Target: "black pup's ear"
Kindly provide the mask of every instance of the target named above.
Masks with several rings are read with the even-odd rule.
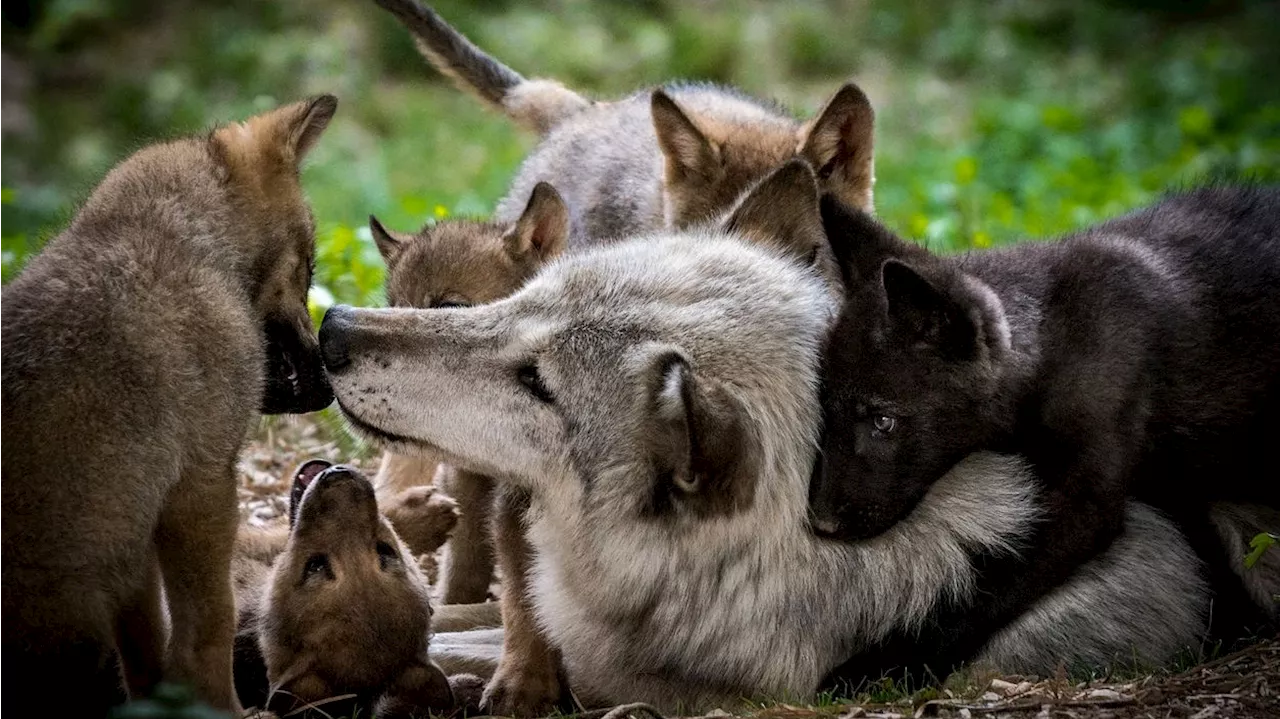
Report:
[[[980,328],[977,324],[980,312],[967,306],[969,298],[948,290],[947,285],[936,285],[910,265],[895,259],[883,262],[881,274],[891,332],[915,346],[931,349],[947,359],[963,361],[975,358],[979,350]]]
[[[310,484],[320,473],[333,466],[332,462],[320,459],[312,459],[302,464],[295,470],[290,493],[289,518],[291,527],[294,523],[303,495]]]
[[[881,266],[886,259],[927,257],[929,253],[919,245],[903,240],[867,213],[850,206],[831,193],[825,193],[820,200],[820,210],[825,236],[838,265],[847,291],[852,295],[868,282],[878,281]]]

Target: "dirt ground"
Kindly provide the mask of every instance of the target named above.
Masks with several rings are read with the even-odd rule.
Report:
[[[1103,681],[1073,683],[1063,678],[1037,681],[1019,676],[984,677],[961,690],[945,689],[934,699],[906,698],[896,702],[852,704],[832,702],[819,706],[773,705],[748,714],[755,719],[895,719],[937,717],[1039,719],[1280,719],[1280,639],[1273,639],[1178,673],[1149,676],[1116,684]],[[241,464],[240,502],[243,520],[259,525],[275,521],[286,515],[290,471],[307,459],[322,458],[357,466],[372,476],[378,465],[377,452],[345,453],[330,429],[304,419],[288,418],[266,421],[244,454]],[[653,718],[653,712],[619,707],[608,719]],[[435,575],[433,558],[427,558],[428,575]],[[708,717],[729,716],[724,713],[712,713]],[[595,719],[603,712],[590,712]]]

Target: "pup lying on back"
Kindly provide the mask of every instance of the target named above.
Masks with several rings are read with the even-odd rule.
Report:
[[[758,242],[757,208],[746,202],[725,226],[645,237],[561,257],[506,300],[474,307],[433,310],[332,308],[320,329],[322,349],[339,404],[356,430],[396,451],[438,453],[530,491],[529,535],[538,553],[529,585],[536,618],[563,657],[575,695],[591,704],[641,700],[690,712],[757,696],[808,697],[843,659],[897,631],[920,631],[936,606],[976,600],[981,558],[1015,552],[1043,516],[1037,486],[1021,460],[985,453],[968,457],[910,518],[881,538],[851,546],[814,537],[807,526],[807,492],[819,430],[819,354],[837,303],[805,251],[780,247],[800,233],[780,228],[776,243]],[[1109,555],[1031,611],[990,649],[1010,669],[1050,669],[1059,661],[1096,664],[1118,655],[1160,662],[1200,636],[1207,600],[1197,560],[1167,519],[1135,503],[1124,536]],[[813,177],[780,169],[773,179],[800,182],[818,225]]]
[[[4,453],[3,472],[3,660],[6,703],[51,696],[61,716],[100,717],[123,695],[115,659],[120,655],[130,696],[146,695],[159,679],[191,684],[201,699],[220,709],[236,709],[231,670],[234,613],[229,566],[237,523],[235,465],[248,428],[260,413],[315,412],[332,402],[306,305],[314,247],[314,222],[299,181],[299,167],[337,109],[333,96],[319,96],[196,136],[147,146],[112,169],[70,222],[4,291],[3,358]],[[172,627],[166,640],[165,608]]]
[[[233,571],[239,617],[235,670],[237,690],[244,705],[270,708],[282,715],[310,703],[336,717],[380,703],[379,716],[415,708],[421,711],[453,709],[453,698],[448,681],[426,654],[430,625],[429,586],[413,557],[385,517],[379,515],[372,485],[355,469],[313,459],[299,467],[293,479],[288,528],[241,528]],[[433,493],[398,508],[403,523],[417,524],[438,538],[435,548],[444,541],[457,518],[456,507],[448,499]]]
[[[909,515],[931,486],[965,456],[984,448],[1019,452],[1033,463],[1047,512],[1023,553],[989,560],[981,580],[983,601],[956,605],[931,622],[942,631],[896,638],[879,650],[879,661],[929,660],[937,671],[973,654],[987,637],[1106,548],[1122,529],[1127,496],[1134,495],[1171,513],[1221,578],[1236,561],[1226,556],[1208,514],[1211,501],[1252,502],[1280,509],[1280,464],[1272,446],[1280,433],[1280,189],[1214,188],[1175,195],[1147,209],[1054,242],[1030,243],[996,251],[941,258],[896,237],[869,217],[828,197],[823,202],[825,225],[848,287],[847,303],[830,341],[824,374],[825,429],[821,465],[813,476],[811,503],[815,527],[826,536],[852,540],[876,536]],[[1215,621],[1258,616],[1238,581],[1216,581]]]
[[[521,125],[538,133],[543,138],[519,169],[510,190],[494,211],[496,220],[510,222],[520,214],[538,181],[553,183],[572,211],[572,245],[664,228],[679,228],[710,220],[728,208],[751,185],[792,158],[805,159],[822,180],[823,188],[868,211],[872,208],[872,108],[862,91],[851,83],[841,87],[815,119],[804,123],[740,91],[710,84],[674,84],[609,102],[592,101],[551,80],[528,80],[472,44],[431,9],[414,0],[376,0],[412,32],[427,59],[462,88],[503,111]]]

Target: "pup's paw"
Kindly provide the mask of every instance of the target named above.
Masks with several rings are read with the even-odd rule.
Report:
[[[485,688],[484,680],[474,674],[464,674],[451,675],[448,680],[454,696],[455,705],[458,711],[462,712],[463,716],[478,716],[482,714],[481,705]]]
[[[405,490],[396,495],[385,509],[384,513],[398,535],[415,555],[433,552],[443,545],[457,524],[460,514],[457,502],[430,486],[420,486]]]
[[[516,671],[510,671],[517,668],[501,662],[498,669],[486,688],[480,703],[481,710],[488,714],[513,717],[539,717],[554,713],[568,693],[562,683],[555,666],[532,666],[525,664]]]

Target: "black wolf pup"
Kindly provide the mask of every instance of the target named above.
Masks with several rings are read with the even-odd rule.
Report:
[[[1046,490],[1048,518],[1018,557],[981,557],[984,602],[938,618],[935,636],[900,638],[917,649],[897,655],[886,646],[879,662],[920,655],[919,642],[935,642],[934,670],[971,655],[996,630],[1110,544],[1121,528],[1125,499],[1134,494],[1172,513],[1202,556],[1222,573],[1231,565],[1209,523],[1209,502],[1222,500],[1280,506],[1280,457],[1272,445],[1280,436],[1280,188],[1222,187],[1176,194],[1149,208],[1056,241],[951,257],[935,256],[829,196],[823,199],[824,224],[846,283],[847,303],[830,339],[825,369],[823,453],[809,487],[813,526],[818,534],[849,540],[877,536],[909,514],[931,485],[961,458],[982,448],[1018,453],[1031,460]],[[1225,592],[1213,612],[1220,620],[1227,613]],[[1239,590],[1240,606],[1257,611]]]

